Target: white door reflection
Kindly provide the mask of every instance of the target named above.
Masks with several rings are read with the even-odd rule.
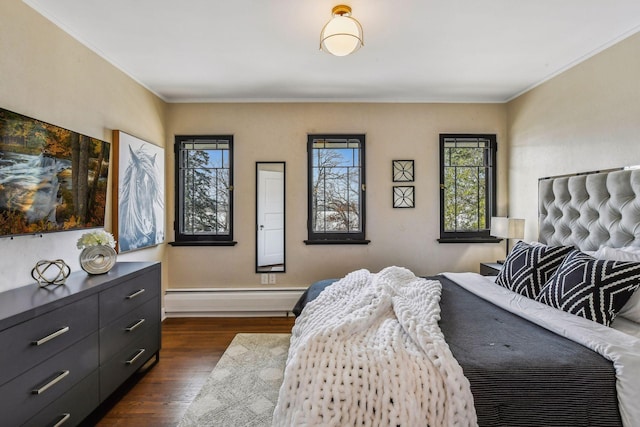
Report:
[[[256,162],[256,272],[285,272],[285,192],[285,162]]]

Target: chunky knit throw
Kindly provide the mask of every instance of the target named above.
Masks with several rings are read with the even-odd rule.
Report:
[[[398,267],[388,267],[375,275],[364,269],[356,271],[328,287],[306,307],[293,328],[286,368],[273,419],[273,426],[469,426],[478,425],[469,384],[439,329],[441,284],[437,281],[418,278],[409,270]]]

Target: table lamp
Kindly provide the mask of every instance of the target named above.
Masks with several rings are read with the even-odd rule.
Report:
[[[509,239],[522,239],[524,236],[524,219],[511,218],[505,217],[492,217],[491,220],[490,231],[490,235],[496,237],[506,239],[506,257],[509,253]],[[501,264],[504,263],[504,259],[496,261]]]

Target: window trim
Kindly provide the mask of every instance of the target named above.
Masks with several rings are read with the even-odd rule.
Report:
[[[366,237],[366,151],[365,134],[307,134],[307,156],[308,178],[307,188],[308,208],[307,222],[308,238],[304,243],[310,245],[335,244],[367,244],[371,242]],[[313,231],[313,184],[313,141],[316,139],[358,139],[360,144],[359,151],[360,177],[360,232],[354,233],[320,233]]]
[[[437,242],[444,243],[493,243],[500,242],[501,239],[491,236],[489,226],[491,217],[494,216],[497,208],[497,134],[439,134],[440,184],[440,237]],[[485,139],[490,142],[490,147],[488,153],[490,157],[490,173],[487,174],[487,185],[488,193],[485,200],[485,205],[487,209],[485,221],[487,228],[483,230],[459,232],[444,231],[445,215],[445,153],[444,146],[445,140],[450,138],[470,138]]]
[[[234,207],[234,139],[233,135],[176,135],[174,147],[175,161],[175,214],[174,223],[175,241],[169,243],[173,246],[233,246],[237,244],[233,239]],[[218,234],[204,234],[194,235],[184,234],[181,232],[182,226],[181,222],[184,199],[184,192],[181,163],[182,157],[182,143],[188,141],[194,140],[227,140],[229,144],[229,184],[230,188],[229,207],[229,233],[224,235]]]

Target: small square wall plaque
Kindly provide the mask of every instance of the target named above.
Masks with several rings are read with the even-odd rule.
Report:
[[[393,208],[415,208],[415,186],[393,186]]]
[[[414,182],[414,160],[393,160],[393,182]]]

